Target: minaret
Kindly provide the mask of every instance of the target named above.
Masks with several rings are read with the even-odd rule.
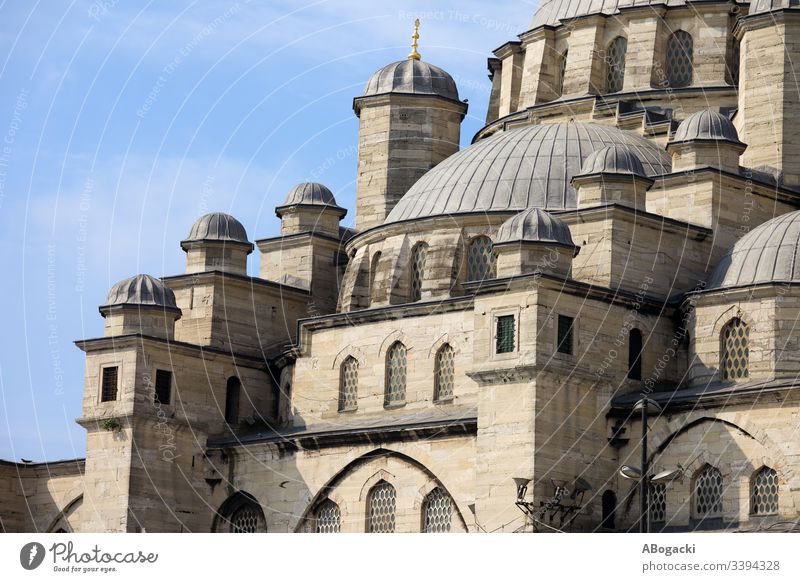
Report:
[[[411,53],[406,60],[393,63],[377,71],[368,81],[364,94],[354,100],[354,111],[360,120],[357,189],[356,228],[362,231],[380,225],[399,200],[420,177],[443,160],[458,151],[460,139],[460,125],[467,112],[467,104],[459,100],[456,83],[450,75],[440,68],[422,61],[418,50],[419,24],[416,20]]]

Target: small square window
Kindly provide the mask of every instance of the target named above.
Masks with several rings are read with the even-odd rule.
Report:
[[[166,405],[170,404],[171,398],[172,373],[170,371],[160,370],[156,370],[155,397],[154,401]]]
[[[113,401],[117,400],[118,384],[118,366],[102,368],[101,402]]]
[[[571,355],[573,354],[573,340],[574,318],[568,316],[560,315],[558,317],[558,329],[557,350],[559,353]]]
[[[496,354],[510,353],[515,351],[515,319],[514,315],[497,316],[496,323]]]

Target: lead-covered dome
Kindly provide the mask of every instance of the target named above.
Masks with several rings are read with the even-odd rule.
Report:
[[[673,138],[672,143],[685,141],[700,140],[725,141],[736,143],[741,143],[736,128],[731,120],[718,112],[710,110],[704,110],[688,116],[678,127]]]
[[[530,208],[553,210],[576,209],[578,196],[570,183],[574,175],[580,174],[582,164],[591,153],[599,149],[619,144],[628,146],[640,160],[646,175],[651,176],[671,173],[671,157],[657,143],[609,125],[586,123],[556,123],[530,126],[496,134],[478,142],[446,159],[424,175],[409,190],[387,217],[385,224],[406,220],[454,214],[520,211]]]
[[[225,241],[245,243],[249,243],[246,231],[243,225],[231,215],[219,212],[204,215],[195,222],[191,228],[188,237],[184,242],[209,241]]]
[[[800,282],[800,210],[775,218],[759,226],[741,238],[723,258],[712,275],[708,287],[712,289],[728,287],[745,286],[773,282]]]
[[[289,191],[282,206],[303,205],[337,206],[336,200],[331,190],[321,183],[305,182],[296,186]]]
[[[382,68],[372,75],[367,84],[364,93],[364,97],[390,93],[434,95],[457,101],[459,97],[456,84],[452,77],[443,69],[420,60],[408,59],[390,64]]]
[[[625,145],[612,145],[592,152],[586,159],[582,165],[581,174],[596,174],[600,173],[613,174],[625,174],[641,176],[646,176],[645,168],[633,149]]]
[[[545,25],[558,26],[561,20],[594,14],[601,14],[611,15],[616,13],[622,8],[646,6],[660,7],[665,5],[669,7],[686,5],[686,0],[542,0],[535,14],[531,25],[531,29]]]
[[[571,247],[575,247],[569,228],[562,220],[541,209],[533,208],[517,214],[502,224],[498,230],[494,246],[515,243],[545,243]]]
[[[175,296],[172,290],[164,284],[161,280],[146,274],[140,274],[121,281],[112,286],[108,294],[104,307],[128,305],[153,306],[168,309],[177,309]]]

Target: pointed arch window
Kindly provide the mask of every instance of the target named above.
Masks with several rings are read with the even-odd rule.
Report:
[[[228,425],[232,426],[238,423],[239,417],[239,408],[241,385],[240,380],[235,376],[228,379],[226,387],[225,414],[225,420]]]
[[[712,466],[708,465],[702,469],[695,479],[693,491],[694,503],[694,516],[699,519],[708,518],[721,517],[722,513],[722,497],[723,485],[722,476],[719,470]]]
[[[556,83],[555,90],[556,95],[560,97],[563,95],[565,78],[566,78],[566,71],[568,54],[568,50],[565,50],[563,54],[558,58],[558,67]]]
[[[424,520],[423,525],[423,533],[449,533],[451,529],[453,506],[451,497],[439,487],[436,487],[426,496],[423,507]]]
[[[488,279],[492,279],[496,277],[496,266],[494,254],[492,253],[493,244],[490,238],[486,236],[479,236],[472,239],[469,244],[468,255],[468,281],[482,281]]]
[[[215,531],[222,533],[263,533],[267,531],[264,514],[258,502],[249,494],[242,492],[237,492],[224,503],[219,512],[219,520],[216,524]]]
[[[670,36],[668,41],[666,71],[667,77],[670,87],[675,88],[687,87],[693,84],[693,38],[687,31],[679,30]]]
[[[358,371],[359,365],[357,360],[353,356],[348,356],[340,366],[339,412],[356,410],[358,405]]]
[[[737,380],[749,377],[749,326],[737,317],[728,322],[722,329],[720,340],[721,345],[720,352],[720,375],[722,380]]]
[[[777,473],[774,469],[764,466],[753,476],[751,487],[751,515],[769,515],[778,513],[778,477]]]
[[[454,386],[454,349],[448,344],[444,344],[436,353],[434,369],[434,401],[441,401],[451,400],[453,398]]]
[[[627,378],[634,380],[642,380],[642,351],[643,345],[642,334],[640,330],[635,328],[630,330],[628,348],[629,346],[628,361],[628,371]]]
[[[370,491],[368,496],[367,533],[393,533],[395,529],[396,492],[394,487],[389,483],[385,481],[379,481]]]
[[[419,243],[412,249],[411,262],[411,302],[415,302],[420,300],[422,296],[422,289],[424,278],[425,265],[427,259],[428,245],[425,243]]]
[[[626,63],[627,39],[621,36],[615,38],[608,47],[606,57],[607,66],[606,81],[606,89],[607,93],[614,93],[622,91],[624,86],[625,66]]]
[[[376,294],[375,287],[375,282],[380,259],[381,257],[381,252],[376,252],[373,256],[371,260],[369,276],[369,287],[367,293],[367,306],[370,306],[373,300],[373,296]]]
[[[338,505],[330,499],[325,499],[317,508],[315,512],[315,527],[314,531],[317,533],[340,533],[341,523],[341,512]]]
[[[402,404],[405,403],[406,393],[407,354],[406,347],[400,342],[395,342],[389,349],[387,353],[386,360],[385,406]]]

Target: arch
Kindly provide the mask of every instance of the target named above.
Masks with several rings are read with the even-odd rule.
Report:
[[[384,356],[392,345],[398,341],[403,343],[406,347],[406,351],[411,351],[413,348],[409,339],[403,330],[394,330],[384,338],[380,345],[378,352],[378,356]]]
[[[354,357],[348,356],[342,363],[340,367],[339,388],[339,401],[338,408],[340,412],[356,410],[358,406],[358,379],[359,363]]]
[[[344,360],[351,357],[357,360],[359,366],[366,366],[366,356],[362,350],[357,346],[349,345],[340,350],[333,360],[330,369],[335,370],[339,369]]]
[[[719,378],[723,381],[735,381],[749,378],[749,372],[750,328],[740,317],[734,317],[723,326],[720,335]]]
[[[602,508],[602,518],[601,527],[607,529],[616,529],[616,519],[617,497],[616,493],[611,490],[607,490],[603,493],[601,502]]]
[[[244,491],[237,491],[230,496],[222,504],[215,514],[211,531],[218,533],[242,533],[242,526],[237,523],[237,516],[248,511],[246,518],[248,522],[248,530],[251,526],[256,533],[263,533],[267,531],[266,522],[262,507],[253,495]]]
[[[412,248],[410,262],[409,301],[416,302],[422,300],[422,291],[425,275],[425,269],[428,251],[428,244],[424,242],[419,242]]]
[[[624,87],[627,45],[627,39],[623,36],[618,36],[609,43],[606,53],[606,93],[616,93],[622,91]]]
[[[454,396],[455,372],[454,366],[455,362],[455,353],[452,347],[449,343],[444,343],[439,349],[436,354],[434,364],[434,401],[439,401],[452,400]]]
[[[666,74],[668,83],[671,88],[679,88],[691,86],[693,82],[693,39],[690,33],[683,30],[676,30],[669,38],[667,43],[666,62]]]
[[[467,264],[467,281],[482,281],[488,279],[494,279],[496,276],[496,262],[493,250],[493,242],[487,235],[479,235],[472,238],[468,241]]]
[[[239,414],[241,382],[239,378],[235,376],[228,377],[226,386],[225,409],[224,414],[225,422],[230,426],[237,424],[239,420]]]
[[[629,331],[628,344],[628,367],[627,378],[633,380],[642,380],[642,366],[643,340],[642,333],[638,328],[634,328]]]
[[[83,494],[80,494],[66,505],[51,521],[46,530],[46,533],[72,533],[73,531],[72,527],[69,522],[69,518],[74,512],[83,503]]]
[[[408,371],[407,358],[407,351],[405,346],[401,341],[397,341],[387,350],[385,368],[384,403],[385,406],[404,404],[406,399],[407,369]]]
[[[394,533],[396,524],[397,494],[396,488],[390,483],[384,480],[379,480],[370,490],[367,496],[366,529],[367,533]]]

